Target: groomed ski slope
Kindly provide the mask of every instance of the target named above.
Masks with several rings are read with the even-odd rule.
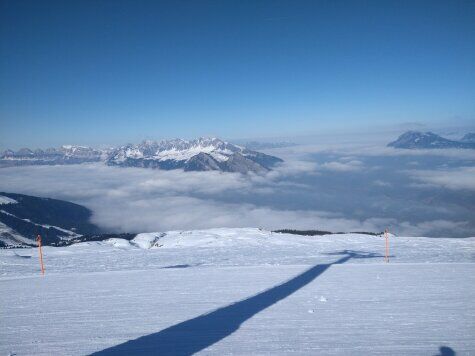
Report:
[[[389,265],[384,262],[384,238],[353,234],[307,237],[273,233],[256,229],[214,229],[199,231],[141,234],[132,242],[117,239],[104,242],[84,243],[62,248],[44,247],[46,276],[40,277],[37,249],[0,250],[0,355],[83,355],[92,353],[130,355],[138,354],[269,355],[439,355],[443,346],[461,355],[475,355],[475,238],[453,239],[414,237],[390,237],[391,257]]]

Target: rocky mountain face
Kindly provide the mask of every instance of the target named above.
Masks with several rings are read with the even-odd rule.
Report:
[[[137,145],[126,145],[113,150],[106,161],[108,165],[158,168],[167,170],[171,169],[182,168],[186,171],[206,171],[213,170],[244,173],[251,172],[259,173],[269,170],[278,162],[283,162],[279,158],[254,151],[214,138],[202,138],[189,141],[181,139],[157,142],[153,141],[145,141]]]
[[[390,147],[408,149],[429,149],[452,148],[475,149],[475,134],[471,133],[466,135],[459,141],[447,139],[431,132],[408,131],[398,137],[398,139],[386,145]]]
[[[201,138],[194,140],[183,140],[179,139],[160,141],[145,141],[139,144],[129,144],[112,149],[103,151],[81,146],[63,146],[59,149],[37,150],[22,149],[16,152],[9,150],[0,155],[0,166],[47,164],[69,164],[101,161],[110,166],[151,168],[168,170],[175,169],[182,169],[186,171],[207,171],[211,170],[246,173],[250,172],[261,173],[269,170],[276,164],[283,161],[281,159],[226,142],[216,138]]]

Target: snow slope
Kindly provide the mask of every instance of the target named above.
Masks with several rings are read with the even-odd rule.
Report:
[[[54,199],[38,197],[13,193],[0,192],[0,247],[15,247],[36,246],[36,235],[41,235],[43,245],[55,245],[68,244],[78,239],[85,240],[89,238],[94,238],[100,231],[98,227],[89,222],[92,212],[88,209],[84,207],[70,202]]]
[[[17,202],[17,201],[8,197],[1,195],[0,196],[0,205],[12,204],[16,204]]]
[[[70,355],[83,354],[189,354],[194,353],[218,355],[282,354],[317,355],[437,355],[441,346],[451,347],[458,355],[475,355],[475,238],[457,239],[391,237],[391,263],[384,263],[384,237],[352,234],[309,237],[281,234],[250,228],[140,234],[130,242],[120,239],[83,243],[61,248],[44,247],[46,275],[40,278],[36,249],[0,250],[0,354]]]

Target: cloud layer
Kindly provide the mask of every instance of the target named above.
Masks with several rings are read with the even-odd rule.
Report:
[[[274,193],[276,188],[293,184],[273,180],[272,177],[286,174],[286,168],[281,172],[272,172],[271,177],[247,176],[232,173],[165,171],[142,169],[126,169],[95,164],[85,164],[72,166],[45,166],[8,168],[2,170],[1,190],[64,199],[86,205],[94,211],[93,221],[108,230],[137,232],[218,227],[237,227],[254,226],[271,229],[288,227],[309,229],[315,227],[331,230],[379,230],[381,223],[375,219],[355,220],[320,211],[276,209],[252,204],[228,203],[219,200],[220,195],[233,193],[266,195]]]
[[[134,168],[109,167],[102,164],[89,164],[65,166],[43,166],[0,168],[0,191],[14,192],[69,200],[86,206],[93,211],[93,221],[107,231],[137,232],[211,228],[216,227],[259,227],[269,229],[289,228],[340,231],[381,231],[388,226],[399,235],[456,236],[473,235],[475,223],[470,211],[474,203],[467,200],[465,191],[475,192],[475,171],[469,154],[463,151],[458,158],[453,151],[429,153],[409,151],[397,151],[381,147],[377,149],[362,145],[298,146],[271,152],[285,159],[285,163],[264,176],[217,172],[184,172],[180,170],[168,171]],[[466,165],[460,168],[460,162]]]
[[[475,191],[475,167],[458,167],[454,169],[423,170],[419,170],[408,172],[415,179],[423,183],[418,186],[439,187],[455,190],[468,190]]]

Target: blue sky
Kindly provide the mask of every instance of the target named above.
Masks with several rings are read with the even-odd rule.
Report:
[[[150,138],[190,137],[208,135],[235,138],[310,134],[328,130],[394,125],[404,122],[463,124],[475,122],[475,1],[136,1],[0,1],[0,148],[45,147],[66,143],[85,144],[114,144]]]

